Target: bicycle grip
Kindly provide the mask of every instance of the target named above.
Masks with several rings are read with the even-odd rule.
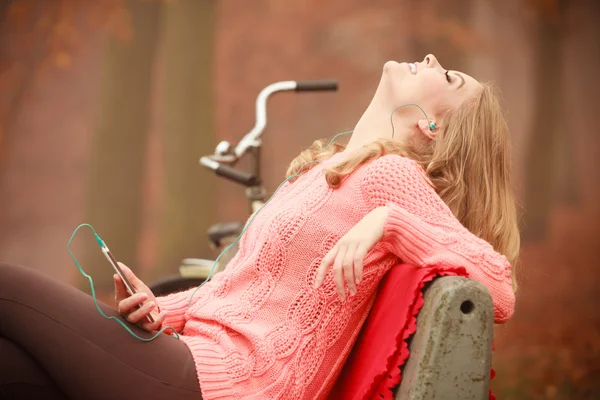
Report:
[[[229,166],[220,164],[215,170],[215,173],[220,176],[227,178],[234,181],[238,183],[249,187],[257,185],[259,181],[256,176],[246,172],[238,170]]]
[[[336,91],[338,88],[338,81],[335,79],[327,79],[325,80],[320,80],[298,81],[296,83],[297,85],[295,89],[297,91]]]

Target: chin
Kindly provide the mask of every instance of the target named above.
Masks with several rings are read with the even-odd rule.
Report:
[[[401,64],[396,61],[390,60],[385,63],[383,69],[384,72],[397,69],[399,66]]]
[[[382,78],[389,74],[395,80],[404,78],[411,74],[407,63],[403,62],[401,63],[394,61],[389,61],[384,64]]]

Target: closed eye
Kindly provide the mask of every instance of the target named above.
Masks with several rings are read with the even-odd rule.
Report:
[[[449,75],[449,71],[447,71],[445,73],[446,79],[450,84],[451,82],[451,77]]]

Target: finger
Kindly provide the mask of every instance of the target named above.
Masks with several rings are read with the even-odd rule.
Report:
[[[155,331],[160,330],[165,319],[167,315],[165,311],[163,311],[155,318],[154,322],[150,323],[151,322],[145,322],[141,324],[142,328],[148,331]]]
[[[356,285],[361,283],[363,276],[364,258],[366,257],[367,251],[367,247],[363,245],[359,245],[354,255],[354,273]]]
[[[118,303],[122,300],[130,296],[121,278],[116,274],[114,274],[113,277],[115,289],[115,301]]]
[[[354,274],[353,262],[354,258],[354,254],[359,243],[353,243],[348,249],[345,255],[343,262],[343,270],[345,278],[346,283],[348,286],[351,295],[356,294],[356,288]]]
[[[321,285],[324,280],[326,275],[329,268],[332,264],[337,254],[339,248],[337,245],[331,249],[323,259],[317,271],[314,288],[317,289]]]
[[[338,252],[333,265],[334,279],[336,289],[342,301],[345,301],[345,292],[343,270],[342,266],[344,258],[347,250],[344,246]]]
[[[131,312],[134,308],[141,304],[148,299],[147,293],[140,292],[124,299],[118,303],[118,309],[119,313],[123,314],[127,314]]]
[[[139,291],[144,284],[133,272],[131,269],[124,264],[120,262],[118,262],[118,264],[122,270],[125,276],[134,287],[135,289]]]
[[[128,322],[137,323],[139,322],[143,319],[155,308],[155,303],[151,301],[149,302],[144,304],[138,309],[130,313],[127,317]]]

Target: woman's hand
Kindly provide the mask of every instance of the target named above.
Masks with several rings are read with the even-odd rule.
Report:
[[[344,302],[346,297],[344,283],[344,279],[347,284],[351,295],[357,294],[356,284],[360,283],[362,279],[363,267],[363,262],[368,252],[383,236],[384,225],[389,211],[387,207],[383,206],[375,209],[370,212],[345,235],[339,241],[327,254],[323,259],[321,264],[318,269],[315,284],[315,288],[320,287],[330,267],[333,266],[334,280],[338,294]]]
[[[119,265],[126,277],[138,292],[130,296],[121,278],[116,273],[113,277],[115,285],[115,300],[117,304],[117,309],[120,314],[126,318],[129,322],[137,324],[147,331],[154,331],[159,330],[166,315],[165,311],[157,314],[156,298],[150,289],[139,279],[135,275],[126,265],[119,263]],[[146,317],[151,314],[154,321],[151,323]],[[142,307],[137,308],[138,304]]]

